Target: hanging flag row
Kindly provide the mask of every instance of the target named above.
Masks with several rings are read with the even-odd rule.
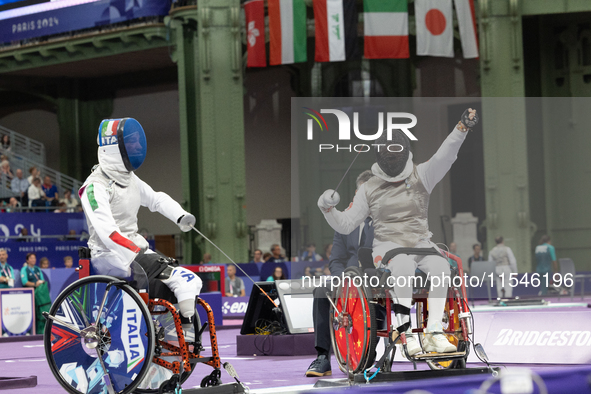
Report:
[[[408,0],[364,0],[364,57],[370,59],[401,58],[410,58],[409,45]],[[315,19],[315,62],[341,61],[357,57],[357,24],[358,18],[355,0],[312,0]],[[307,61],[307,24],[305,0],[267,0],[270,41],[269,64],[274,65],[289,64]],[[417,37],[417,55],[453,57],[453,12],[452,0],[415,0],[416,33]],[[251,0],[244,3],[247,31],[248,67],[266,67],[265,29],[265,0]],[[464,58],[478,58],[478,43],[474,5],[473,0],[454,0]]]

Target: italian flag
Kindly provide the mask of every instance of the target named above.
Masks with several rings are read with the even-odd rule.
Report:
[[[313,2],[315,21],[315,37],[316,35],[315,61],[319,62],[338,61],[343,61],[355,57],[357,50],[357,17],[356,4],[355,0],[314,0]]]
[[[104,121],[102,125],[101,135],[104,136],[113,136],[117,135],[117,128],[120,121],[119,119],[115,120],[112,120]]]
[[[397,58],[409,58],[408,19],[408,15],[407,0],[364,0],[364,57],[370,59]]]
[[[289,64],[299,62],[305,62],[307,58],[306,48],[307,44],[306,11],[305,0],[268,0],[268,9],[270,40],[270,65]]]

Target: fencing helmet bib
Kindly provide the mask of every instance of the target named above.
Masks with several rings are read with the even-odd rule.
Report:
[[[376,142],[375,152],[376,154],[376,160],[378,165],[384,173],[391,177],[395,177],[402,173],[407,164],[410,152],[410,142],[407,136],[400,130],[392,130],[392,139],[388,140],[385,132]]]
[[[98,142],[99,146],[118,146],[124,166],[129,171],[137,170],[143,163],[146,157],[147,145],[145,133],[142,127],[138,121],[132,118],[123,118],[121,119],[106,119],[102,121],[99,127]]]

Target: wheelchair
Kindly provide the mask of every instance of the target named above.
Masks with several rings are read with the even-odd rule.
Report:
[[[131,266],[132,276],[126,279],[103,275],[90,275],[90,260],[83,258],[83,252],[79,261],[79,279],[62,291],[45,315],[47,321],[44,333],[44,347],[49,366],[56,379],[70,393],[104,393],[111,394],[180,392],[182,383],[186,381],[199,363],[209,365],[214,370],[202,380],[201,387],[221,385],[221,363],[218,350],[213,311],[205,301],[197,297],[196,305],[205,310],[208,320],[202,326],[196,309],[191,329],[183,331],[180,314],[174,304],[175,300],[172,294],[172,302],[162,298],[150,298],[148,277],[140,265],[134,261]],[[211,356],[203,356],[202,334],[209,325]]]
[[[469,310],[464,281],[459,287],[449,286],[443,321],[444,333],[452,344],[457,345],[457,352],[449,353],[420,353],[413,356],[409,355],[406,346],[406,334],[402,322],[402,314],[396,296],[392,296],[386,282],[391,273],[386,268],[374,268],[371,248],[360,248],[358,255],[361,267],[350,267],[345,270],[345,281],[333,294],[330,319],[332,347],[340,369],[349,376],[363,373],[367,382],[379,372],[391,372],[396,348],[395,344],[402,344],[403,356],[412,362],[416,371],[416,362],[426,362],[432,370],[464,369],[469,352],[470,337],[472,333],[471,314]],[[422,348],[428,319],[427,300],[429,285],[423,280],[423,287],[413,289],[413,302],[416,312],[416,328],[412,329],[412,333],[417,335]],[[438,255],[455,261],[457,268],[450,265],[452,269],[451,277],[464,276],[461,259],[444,251],[433,248],[398,248],[387,253],[382,261],[387,261],[399,254],[428,255]],[[387,339],[386,350],[375,366],[377,370],[371,378],[366,375],[372,368],[376,359],[376,348],[379,337]],[[354,278],[364,276],[368,278],[369,285]],[[395,313],[397,324],[393,325],[391,312]],[[426,275],[417,269],[417,273],[426,279]]]

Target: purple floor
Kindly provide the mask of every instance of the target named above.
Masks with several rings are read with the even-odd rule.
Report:
[[[233,365],[243,381],[254,391],[286,386],[313,385],[319,378],[305,378],[304,373],[315,356],[279,357],[236,357],[236,337],[239,333],[239,326],[233,326],[218,330],[218,341],[222,362],[229,361]],[[26,388],[9,391],[16,393],[29,393],[33,392],[48,393],[56,393],[65,392],[54,378],[46,362],[42,340],[34,340],[23,342],[0,342],[0,377],[23,377],[33,375],[38,376],[38,386],[34,389]],[[576,365],[550,365],[520,364],[519,367],[528,367],[540,373],[545,372],[563,372],[566,376]],[[212,370],[208,366],[199,366],[183,387],[187,389],[198,386],[202,378]],[[340,372],[333,355],[332,362],[333,376],[328,378],[345,378],[344,374]],[[396,362],[393,370],[403,371],[412,369],[411,363],[406,362]],[[231,382],[231,378],[223,371],[222,376],[223,382]],[[575,297],[573,303],[588,302],[591,300],[580,301],[580,297]],[[569,297],[563,297],[559,302],[571,302]],[[427,364],[421,363],[418,369],[428,369]],[[483,366],[482,364],[468,363],[469,367]],[[585,307],[575,306],[572,311],[585,309]],[[282,391],[278,390],[267,390],[268,393]],[[208,355],[208,348],[203,354]],[[551,301],[557,302],[558,298]]]

